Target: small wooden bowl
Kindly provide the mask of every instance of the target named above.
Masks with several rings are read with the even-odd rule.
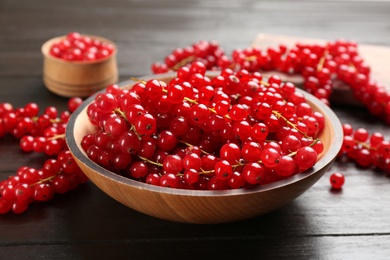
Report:
[[[243,189],[219,191],[208,191],[175,189],[155,186],[126,178],[105,169],[91,161],[81,147],[80,143],[83,136],[94,131],[94,126],[89,122],[86,111],[88,105],[93,101],[94,96],[89,98],[73,113],[66,130],[66,140],[70,150],[80,168],[90,179],[95,184],[103,191],[114,199],[135,210],[159,218],[179,222],[203,224],[224,223],[242,220],[261,215],[276,209],[298,197],[319,180],[332,164],[342,145],[343,134],[342,127],[337,117],[330,108],[313,96],[301,90],[296,90],[305,94],[307,100],[314,110],[322,113],[325,117],[326,125],[320,137],[324,145],[324,150],[315,166],[304,172],[283,180],[251,189]],[[153,76],[160,80],[167,81],[172,78],[173,74]],[[120,85],[129,88],[134,83],[126,82]],[[151,77],[144,77],[145,81]]]
[[[108,86],[108,85],[116,83],[118,79],[118,72],[116,56],[117,52],[117,48],[113,41],[100,37],[91,35],[83,35],[93,39],[97,39],[110,44],[115,47],[113,53],[108,57],[94,61],[68,61],[52,56],[49,52],[52,45],[62,40],[67,36],[62,36],[50,39],[42,45],[41,49],[43,56],[43,80],[46,87],[52,92],[58,95],[66,97],[72,97],[77,96],[82,97],[86,97]]]

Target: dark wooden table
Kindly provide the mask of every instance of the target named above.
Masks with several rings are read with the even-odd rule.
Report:
[[[284,259],[390,259],[390,178],[381,173],[356,167],[353,163],[337,161],[327,174],[307,192],[290,204],[269,214],[238,223],[214,225],[194,225],[168,222],[147,216],[127,208],[107,196],[90,182],[65,195],[57,195],[49,203],[33,204],[26,213],[20,215],[8,214],[0,216],[0,259],[111,259],[194,258],[235,259],[239,258]],[[252,42],[258,33],[286,34],[292,36],[320,38],[330,40],[345,38],[368,44],[390,45],[390,1],[257,1],[246,0],[152,1],[58,0],[54,1],[44,0],[29,1],[15,0],[0,0],[0,102],[9,102],[16,106],[23,106],[32,100],[43,108],[52,104],[61,110],[65,109],[67,100],[48,92],[42,83],[42,57],[39,48],[47,39],[73,31],[104,36],[116,42],[119,48],[118,61],[121,80],[150,73],[150,65],[155,61],[161,60],[175,47],[184,47],[202,39],[219,41],[228,54],[235,48],[244,48]],[[18,167],[25,165],[38,168],[46,158],[41,155],[21,153],[17,140],[10,136],[0,139],[0,179],[13,175]],[[333,107],[342,122],[384,133],[390,139],[388,127],[368,114],[364,108]],[[342,171],[346,177],[346,183],[341,192],[331,192],[328,179],[331,172]]]

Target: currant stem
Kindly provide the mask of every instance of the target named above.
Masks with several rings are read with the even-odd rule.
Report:
[[[319,141],[321,140],[318,138],[314,139],[313,142],[308,146],[311,147],[312,147]],[[292,157],[296,155],[297,151],[293,151],[295,152],[292,152],[286,155]]]
[[[195,100],[191,99],[187,97],[184,97],[184,100],[192,104],[200,104]],[[216,110],[213,108],[208,107],[208,110],[213,113],[216,114],[217,114]],[[229,115],[227,114],[225,115],[220,115],[228,119],[231,119]],[[163,92],[165,93],[169,92],[165,89],[163,89]]]
[[[191,144],[181,140],[179,140],[179,142],[184,144],[189,147],[193,147],[195,146]],[[207,152],[199,148],[200,151],[205,154],[209,155],[210,153]]]
[[[323,55],[320,59],[316,69],[317,72],[321,71],[323,69],[326,58],[328,56],[328,52],[326,49]]]
[[[208,174],[213,173],[216,171],[214,170],[210,170],[206,171],[202,169],[199,170],[201,171],[197,172],[200,174],[206,175]],[[245,164],[240,162],[236,162],[238,163],[231,166],[234,169],[240,166],[244,166]]]
[[[181,67],[182,67],[191,62],[194,61],[195,57],[196,56],[190,56],[186,58],[175,64],[171,69],[175,71],[176,71]]]
[[[367,143],[355,140],[356,143],[369,150],[377,151],[376,150],[378,149],[376,148],[371,147],[368,143]]]
[[[117,108],[113,111],[118,114],[128,122],[128,120],[125,113],[118,108]]]
[[[135,82],[146,84],[146,81],[141,79],[139,79],[135,77],[130,77],[130,81],[131,80]]]
[[[64,139],[65,138],[65,134],[58,134],[60,135],[56,135],[50,138],[47,139],[49,140]]]
[[[133,131],[141,141],[142,137],[136,130],[135,126],[130,123],[125,113],[118,108],[115,108],[113,112],[118,114],[120,116],[125,119],[126,122],[130,124],[130,128],[129,131]]]
[[[195,100],[191,99],[187,97],[184,97],[184,100],[192,104],[200,104]],[[146,81],[133,77],[130,78],[130,79],[136,82],[140,82],[144,84],[146,84]],[[210,112],[215,113],[213,114],[217,114],[216,110],[213,108],[208,108]],[[228,119],[231,119],[229,115],[227,114],[222,116],[226,118]],[[165,93],[169,92],[166,90],[168,89],[166,89],[161,90]]]
[[[42,179],[35,183],[31,184],[30,183],[30,187],[32,187],[36,185],[38,185],[44,183],[53,179],[58,175],[61,173],[56,173],[58,174],[54,174],[53,176],[48,177],[44,179]]]
[[[311,139],[314,139],[310,136],[309,136],[297,127],[296,124],[292,123],[286,118],[278,111],[274,110],[272,110],[272,113],[279,118],[282,118],[288,125],[292,127],[300,133],[304,135],[304,137]]]
[[[161,167],[163,166],[163,164],[156,162],[146,158],[139,155],[137,155],[140,159],[154,165]]]
[[[250,56],[248,56],[244,59],[247,61],[256,61],[257,59],[258,58],[254,55]]]
[[[63,120],[59,118],[54,118],[56,119],[50,119],[49,122],[52,123],[62,123],[63,121]],[[31,120],[35,122],[37,122],[39,118],[40,117],[32,117]]]

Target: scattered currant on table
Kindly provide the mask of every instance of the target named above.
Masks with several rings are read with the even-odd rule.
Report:
[[[206,67],[202,62],[196,61],[187,68],[187,73],[179,73],[167,83],[154,79],[146,81],[135,79],[135,85],[130,89],[119,89],[112,86],[95,96],[94,101],[88,106],[87,111],[90,122],[96,126],[96,132],[84,135],[81,145],[90,159],[96,163],[118,174],[137,180],[160,186],[173,188],[218,190],[257,186],[286,178],[313,167],[323,149],[323,144],[318,137],[325,125],[325,119],[321,113],[313,111],[303,95],[290,83],[283,83],[278,76],[273,76],[265,80],[260,73],[251,73],[243,69],[236,72],[229,68],[223,69],[217,77],[209,78],[206,74]]]
[[[98,39],[94,39],[88,36],[82,35],[77,32],[71,32],[66,35],[65,39],[55,43],[50,47],[49,53],[54,57],[69,61],[94,61],[105,58],[111,55],[114,51],[114,47],[112,44],[104,42]]]
[[[83,99],[77,98],[71,98],[68,102],[68,110],[61,113],[59,113],[55,107],[49,107],[45,108],[42,114],[39,114],[40,109],[36,103],[28,103],[23,107],[15,108],[9,103],[0,103],[0,138],[9,133],[20,140],[20,148],[25,152],[35,152],[44,154],[48,157],[39,170],[28,166],[22,166],[17,170],[15,175],[11,176],[7,179],[0,182],[0,214],[4,214],[11,211],[15,213],[21,213],[27,210],[30,203],[37,202],[48,201],[57,193],[62,194],[74,189],[80,184],[84,183],[88,180],[79,168],[68,150],[64,140],[65,129],[70,115],[81,103]]]

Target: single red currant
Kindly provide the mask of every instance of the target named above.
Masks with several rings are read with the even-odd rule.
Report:
[[[345,180],[345,178],[343,174],[338,172],[334,173],[330,176],[330,182],[333,189],[341,189],[344,184]]]

